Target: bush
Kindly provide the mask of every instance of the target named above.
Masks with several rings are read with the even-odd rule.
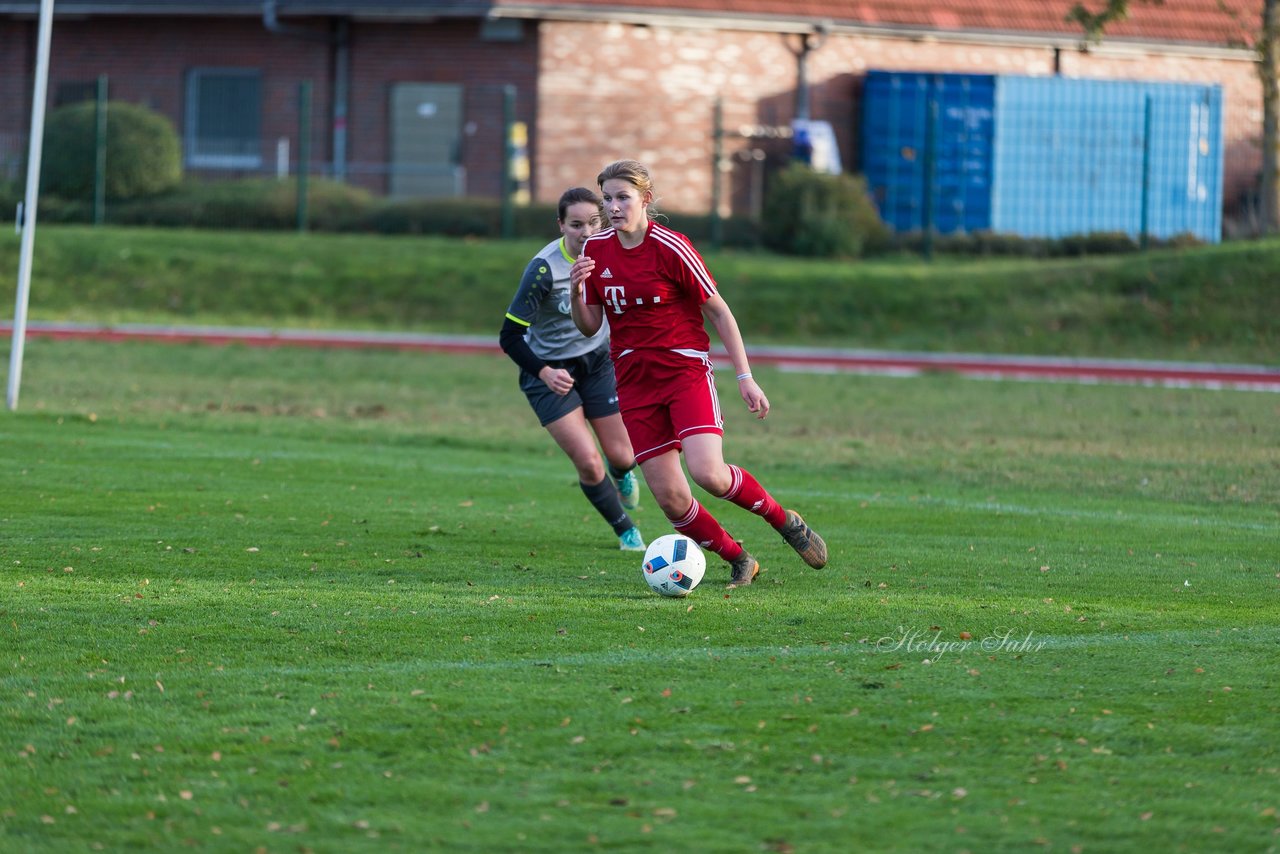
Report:
[[[969,232],[956,232],[945,234],[934,234],[932,242],[932,252],[941,255],[987,257],[1018,257],[1045,258],[1059,253],[1054,240],[1040,237],[1026,237],[1010,234],[982,230]],[[916,254],[923,254],[925,250],[924,234],[919,231],[894,233],[888,240],[888,246],[892,251]]]
[[[1081,256],[1101,254],[1117,254],[1133,252],[1139,250],[1139,243],[1125,232],[1092,232],[1085,234],[1065,236],[1058,241],[1062,254],[1068,256]]]
[[[865,181],[861,176],[833,175],[816,172],[804,164],[793,163],[775,176],[765,198],[764,217],[768,225],[762,236],[767,247],[786,254],[815,257],[859,257],[870,248],[877,248],[886,241],[887,232],[867,192]]]
[[[177,185],[183,174],[178,136],[167,119],[148,108],[123,102],[107,102],[105,191],[107,198],[114,200],[134,199],[158,194]],[[49,114],[45,127],[41,185],[43,191],[68,199],[93,199],[95,182],[97,131],[96,103],[82,102],[54,110]]]

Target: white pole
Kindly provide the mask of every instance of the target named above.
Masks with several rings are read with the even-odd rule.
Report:
[[[21,238],[18,280],[7,394],[7,406],[10,411],[16,410],[20,385],[25,340],[35,228],[45,114],[52,19],[54,0],[42,0],[40,9],[37,59],[34,87],[25,202],[22,209]]]
[[[277,143],[277,180],[283,180],[289,175],[289,141],[288,137],[279,137]]]

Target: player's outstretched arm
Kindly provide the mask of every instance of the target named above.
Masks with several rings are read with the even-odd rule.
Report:
[[[765,394],[753,377],[739,328],[727,302],[717,293],[702,305],[703,315],[715,328],[734,366],[740,393],[749,410],[757,415],[758,419],[766,418],[770,409],[770,404]]]

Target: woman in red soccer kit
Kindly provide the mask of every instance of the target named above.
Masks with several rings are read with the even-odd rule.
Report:
[[[795,511],[784,509],[747,470],[726,463],[723,457],[723,427],[704,319],[715,328],[735,368],[739,390],[749,410],[762,419],[769,413],[769,400],[752,375],[738,324],[701,258],[687,238],[648,217],[655,191],[648,170],[636,160],[621,160],[608,165],[597,177],[610,227],[588,238],[570,273],[572,319],[586,336],[595,334],[607,316],[611,332],[610,356],[614,364],[623,419],[648,487],[675,529],[731,563],[731,587],[753,583],[760,565],[694,497],[679,460],[682,449],[690,476],[701,488],[764,518],[811,567],[822,568],[827,562],[827,545]]]

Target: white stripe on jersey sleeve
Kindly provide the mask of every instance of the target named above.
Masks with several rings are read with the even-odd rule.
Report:
[[[605,240],[615,235],[615,228],[610,227],[610,228],[603,230],[592,235],[585,240],[583,250],[584,252],[588,244],[594,241]]]
[[[672,249],[690,270],[695,278],[700,284],[702,289],[706,296],[714,296],[717,292],[714,281],[699,255],[683,240],[676,233],[653,221],[649,233],[662,244]]]

